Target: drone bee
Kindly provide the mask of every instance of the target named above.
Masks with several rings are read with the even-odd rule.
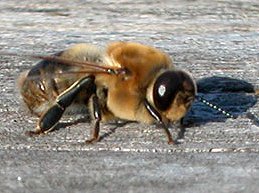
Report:
[[[168,128],[170,122],[175,122],[180,120],[184,117],[194,100],[197,91],[195,82],[190,74],[182,70],[176,68],[167,54],[155,48],[137,43],[129,42],[116,42],[108,44],[106,48],[102,49],[92,45],[84,44],[77,44],[68,49],[50,56],[33,56],[42,60],[27,72],[21,74],[19,79],[20,85],[19,84],[21,94],[30,111],[40,117],[35,130],[27,132],[30,135],[36,135],[50,131],[54,128],[67,108],[73,104],[77,104],[88,107],[89,110],[95,122],[90,139],[86,140],[87,144],[99,141],[100,122],[118,119],[136,121],[150,124],[158,121],[166,134],[168,143],[171,144],[175,142]]]

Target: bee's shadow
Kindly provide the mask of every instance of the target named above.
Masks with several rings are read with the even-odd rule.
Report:
[[[257,98],[254,93],[255,93],[255,89],[253,85],[245,81],[227,77],[222,77],[214,76],[212,77],[204,78],[197,81],[198,94],[207,100],[221,108],[236,116],[240,115],[256,104]],[[228,117],[216,110],[198,101],[195,101],[192,106],[192,107],[186,116],[183,121],[184,125],[199,125],[204,124],[208,122],[221,122],[225,121]]]
[[[53,131],[57,131],[61,129],[81,123],[87,123],[91,124],[91,127],[95,127],[94,126],[91,121],[91,118],[88,116],[84,117],[83,117],[73,120],[75,121],[67,122],[59,122],[51,132]],[[101,135],[100,136],[100,140],[104,140],[103,139],[110,136],[111,135],[119,128],[130,123],[134,123],[134,121],[118,120],[120,121],[115,121],[107,123],[108,124],[112,127],[106,132]]]
[[[64,128],[75,125],[81,123],[90,123],[90,119],[89,116],[85,116],[87,117],[82,117],[74,120],[70,122],[62,122],[62,121],[58,123],[52,131],[57,131]]]

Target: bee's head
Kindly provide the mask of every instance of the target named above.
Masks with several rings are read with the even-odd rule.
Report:
[[[152,95],[154,105],[165,117],[171,121],[175,121],[179,120],[186,114],[194,99],[196,94],[196,84],[190,74],[184,71],[180,70],[173,70],[169,71],[166,71],[160,74],[155,81],[153,87]]]

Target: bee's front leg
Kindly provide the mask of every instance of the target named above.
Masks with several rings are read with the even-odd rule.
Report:
[[[89,76],[81,79],[77,81],[57,97],[55,104],[51,107],[41,116],[37,125],[36,130],[32,131],[28,131],[27,134],[31,136],[47,132],[52,130],[56,125],[62,116],[65,110],[73,101],[76,97],[79,92],[83,89],[87,89],[85,90],[90,94],[96,93],[95,92],[95,87],[94,78],[93,76]]]
[[[144,104],[145,106],[148,111],[153,118],[159,122],[162,126],[167,136],[168,142],[168,144],[175,144],[175,142],[172,138],[172,136],[170,132],[166,123],[165,124],[159,112],[146,100],[145,99]]]

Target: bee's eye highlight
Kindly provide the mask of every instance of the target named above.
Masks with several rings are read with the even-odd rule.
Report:
[[[168,109],[169,108],[172,101],[176,95],[179,89],[180,84],[179,79],[180,78],[178,73],[173,71],[167,71],[169,72],[165,72],[160,75],[155,82],[153,90],[153,95],[154,103],[155,105],[158,109],[163,111]]]
[[[163,97],[164,96],[166,92],[166,88],[165,85],[160,85],[158,88],[158,92],[159,96]]]

